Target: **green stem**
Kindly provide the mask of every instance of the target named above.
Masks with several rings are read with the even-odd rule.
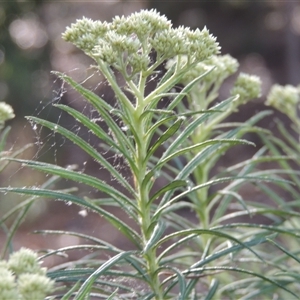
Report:
[[[148,148],[149,142],[146,133],[148,129],[145,122],[147,122],[141,116],[146,106],[143,96],[144,95],[144,91],[146,79],[141,79],[140,82],[138,94],[135,93],[136,99],[140,99],[139,100],[132,116],[133,127],[136,129],[136,147],[135,152],[137,173],[135,174],[134,183],[137,196],[136,197],[137,202],[140,213],[139,218],[138,217],[143,243],[143,249],[146,246],[152,234],[152,230],[150,230],[152,221],[151,216],[151,206],[148,205],[150,192],[148,185],[144,185],[143,182],[147,172],[148,161],[147,158]],[[149,275],[151,287],[155,295],[155,299],[159,300],[163,299],[163,293],[159,279],[157,275],[157,271],[159,267],[157,257],[156,249],[149,248],[143,255],[147,265],[147,271]]]

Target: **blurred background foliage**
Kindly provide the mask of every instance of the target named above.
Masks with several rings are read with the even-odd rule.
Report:
[[[17,117],[8,123],[12,128],[7,147],[8,150],[15,150],[28,143],[36,143],[37,137],[30,124],[23,117],[27,115],[37,115],[53,121],[58,120],[72,127],[71,120],[65,119],[50,105],[58,96],[62,102],[67,103],[76,108],[81,109],[80,99],[72,99],[72,93],[60,95],[61,84],[50,74],[51,70],[66,72],[79,82],[88,76],[88,69],[92,61],[70,44],[62,41],[61,34],[67,26],[84,16],[90,18],[110,21],[115,15],[129,14],[144,8],[155,8],[172,20],[174,26],[182,25],[202,29],[205,25],[217,39],[222,47],[222,54],[228,53],[239,60],[241,71],[261,76],[263,83],[263,94],[261,98],[240,111],[236,116],[237,120],[247,119],[254,111],[263,107],[264,98],[273,83],[288,84],[300,84],[300,1],[255,1],[251,0],[179,1],[168,0],[160,1],[153,0],[129,1],[83,1],[79,2],[69,1],[0,1],[0,100],[11,104]],[[1,185],[37,185],[45,179],[40,173],[35,175],[12,163],[0,176]],[[83,162],[87,159],[81,156],[77,149],[63,143],[65,146],[55,155],[63,164]],[[56,214],[57,222],[41,220],[42,227],[49,229],[74,226],[73,222],[65,224],[64,211],[57,209],[57,203],[54,209]],[[28,219],[38,223],[37,215],[45,215],[46,206],[40,204]],[[9,196],[7,201],[1,201],[0,209],[2,213],[16,201],[16,196]],[[37,153],[37,147],[32,147],[23,155],[32,159]],[[90,86],[97,86],[97,76],[88,81]],[[104,94],[107,87],[102,84],[97,92]],[[115,238],[110,233],[110,239]],[[24,246],[24,240],[19,242]]]

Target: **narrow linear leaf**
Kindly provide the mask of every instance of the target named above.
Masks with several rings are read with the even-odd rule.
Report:
[[[146,132],[145,136],[147,136],[150,141],[151,138],[158,128],[167,122],[175,118],[177,118],[177,116],[173,115],[171,116],[169,116],[162,119],[157,122]]]
[[[300,238],[300,234],[298,229],[293,230],[289,228],[287,229],[282,228],[277,226],[260,224],[250,223],[232,223],[230,224],[226,224],[218,226],[211,228],[213,230],[218,230],[222,229],[222,230],[234,228],[253,228],[264,229],[271,232],[276,232],[281,233],[295,237]]]
[[[151,147],[148,151],[148,153],[145,159],[145,161],[149,161],[148,160],[159,147],[160,145],[172,137],[179,129],[183,121],[183,118],[178,118],[174,123],[174,124],[167,129],[156,141]]]
[[[83,86],[72,79],[72,78],[65,74],[60,72],[54,71],[50,72],[55,75],[61,79],[66,82],[71,86],[85,98],[89,100],[92,103],[98,103],[102,105],[107,111],[109,111],[114,108],[107,103],[107,102],[97,95],[88,89],[84,88]]]
[[[209,114],[214,113],[219,113],[224,111],[222,110],[209,109],[207,110],[201,110],[195,111],[191,111],[184,113],[180,113],[179,116],[189,117],[192,116],[200,114],[204,114],[209,113]]]
[[[107,300],[111,300],[115,299],[115,298],[117,295],[117,293],[119,289],[117,288],[107,299]]]
[[[149,206],[155,200],[160,196],[168,191],[173,190],[173,191],[177,189],[177,188],[184,187],[188,184],[187,183],[185,180],[175,180],[173,181],[156,192],[150,199],[147,205]]]
[[[186,243],[190,240],[198,236],[197,234],[191,234],[184,237],[172,244],[168,247],[159,255],[157,260],[159,261],[161,265],[164,265],[169,258],[165,259],[162,258],[164,257],[174,249],[185,243]]]
[[[21,223],[22,223],[27,214],[29,210],[36,200],[36,197],[30,197],[14,207],[6,213],[0,218],[0,227],[9,217],[13,217],[14,214],[18,211],[19,211],[18,215],[14,216],[14,220],[9,229],[9,231],[7,234],[6,241],[2,245],[2,249],[1,253],[0,258],[4,258],[7,251],[10,246],[14,236]],[[47,188],[55,183],[60,178],[57,176],[53,176],[50,178],[40,186],[43,188]]]
[[[201,267],[217,260],[221,257],[239,251],[245,247],[243,245],[238,244],[227,248],[223,249],[210,255],[205,257],[199,261],[192,265],[190,269],[200,268]],[[263,237],[259,236],[261,237],[256,237],[253,239],[249,241],[245,242],[245,244],[249,247],[253,247],[257,245],[259,245],[263,243],[268,242],[269,237]],[[174,281],[172,284],[173,286],[176,285],[177,279],[173,275]],[[161,258],[168,252],[167,250],[164,254],[160,256]],[[195,280],[192,280],[191,284],[193,285],[195,282]],[[168,278],[167,281],[171,280],[173,278]],[[187,288],[188,290],[190,286],[188,284]]]
[[[263,275],[259,273],[250,271],[249,270],[233,267],[219,266],[221,267],[218,266],[214,267],[209,267],[192,269],[185,271],[183,271],[183,274],[189,274],[193,273],[197,274],[198,273],[202,274],[203,272],[210,271],[230,271],[237,272],[257,277],[278,287],[282,289],[291,294],[297,298],[298,298],[298,295],[297,295],[278,282]]]
[[[1,134],[0,139],[0,154],[3,150],[4,152],[4,146],[5,148],[7,138],[9,133],[11,129],[11,128],[12,127],[8,126],[7,127],[6,126]]]
[[[34,117],[27,117],[27,119],[31,120],[58,133],[62,135],[77,145],[82,149],[90,156],[95,159],[98,163],[107,169],[110,173],[113,176],[129,191],[134,194],[134,190],[133,189],[126,179],[124,179],[120,172],[115,169],[99,152],[84,140],[77,135],[61,126],[51,122],[41,119]]]
[[[197,118],[190,123],[188,125],[179,135],[172,143],[163,154],[162,159],[171,154],[194,132],[197,127],[208,119],[211,115],[210,111],[214,112],[213,113],[217,110],[221,110],[227,106],[231,104],[231,102],[237,97],[231,97],[217,104],[211,108],[208,112],[203,115],[198,116]]]
[[[210,300],[214,299],[214,297],[217,291],[219,285],[219,281],[218,280],[214,278],[215,279],[212,279],[209,289],[209,290],[205,298],[205,300]]]
[[[219,145],[212,145],[203,151],[194,156],[184,167],[175,178],[177,180],[184,180],[196,169],[198,165],[209,159],[213,162],[214,154],[220,152]],[[251,126],[257,122],[264,117],[268,115],[273,112],[267,111],[263,111],[251,118],[247,121],[245,126]],[[242,132],[244,128],[239,128],[231,130],[221,137],[227,139],[236,138],[238,134]],[[160,202],[160,207],[167,203],[172,195],[172,192],[167,192],[163,198]],[[149,181],[153,175],[150,170],[146,176]],[[163,157],[168,155],[169,153],[166,154],[167,151],[171,151],[169,146],[168,149],[164,154]],[[222,105],[224,101],[219,104]],[[228,103],[229,98],[226,102]]]
[[[173,267],[165,266],[160,268],[157,271],[157,273],[162,272],[163,274],[166,269],[169,274],[171,270],[171,272],[174,273],[174,276],[177,276],[177,279],[179,283],[179,289],[178,298],[175,299],[182,300],[188,299],[188,293],[186,293],[186,280],[184,276],[179,269]],[[164,296],[165,296],[167,299],[169,295],[167,295],[168,290],[167,290]]]
[[[209,235],[223,238],[229,240],[230,240],[242,246],[242,247],[247,249],[251,252],[259,259],[264,262],[264,259],[250,247],[246,244],[248,243],[243,243],[241,240],[221,231],[217,230],[216,229],[221,229],[223,228],[218,228],[214,229],[189,229],[178,231],[170,234],[164,237],[153,246],[156,249],[169,240],[179,236],[184,236],[193,234],[200,235],[206,234]]]
[[[212,68],[197,77],[186,85],[181,91],[176,98],[172,100],[172,101],[167,108],[169,110],[171,110],[177,106],[179,102],[181,102],[183,98],[187,95],[198,82],[212,71],[215,67],[212,67]],[[180,75],[178,75],[175,77],[177,80],[178,83],[181,78]],[[184,75],[187,70],[184,70],[181,76]],[[190,68],[191,70],[193,67],[193,65],[191,65]],[[173,83],[176,84],[176,82]]]
[[[80,281],[79,281],[66,293],[65,293],[61,299],[62,300],[68,300],[72,297],[74,293],[80,286]]]
[[[134,165],[131,156],[128,154],[130,150],[129,148],[128,151],[123,151],[123,150],[99,125],[93,122],[87,117],[81,113],[74,109],[68,106],[59,104],[55,104],[54,106],[59,108],[65,111],[71,115],[77,120],[79,121],[90,130],[100,139],[101,139],[110,146],[112,147],[124,156],[127,160],[130,166],[133,167]]]
[[[7,158],[10,160],[21,163],[34,169],[36,169],[46,173],[48,173],[59,176],[66,179],[69,179],[76,182],[85,184],[105,193],[111,197],[123,208],[133,217],[139,210],[137,206],[134,201],[130,199],[120,192],[113,187],[109,185],[95,177],[82,173],[76,172],[72,170],[66,168],[58,167],[60,166],[35,161],[18,159],[13,159]],[[136,212],[134,213],[127,209],[126,205],[133,208]]]
[[[225,190],[218,191],[219,194],[229,195],[234,197],[248,213],[250,217],[251,216],[252,216],[251,212],[248,208],[247,205],[244,200],[241,196],[241,195],[236,192],[228,190],[229,191]]]
[[[162,85],[164,83],[171,77],[173,76],[176,66],[176,64],[173,64],[167,71],[160,80],[157,85],[158,87]]]
[[[54,230],[36,230],[32,233],[36,234],[49,235],[65,235],[74,236],[88,240],[89,240],[97,244],[106,246],[107,248],[108,249],[115,252],[120,252],[122,251],[113,245],[103,240],[96,238],[96,237],[85,234],[70,231]]]
[[[110,213],[106,210],[92,204],[81,198],[68,194],[56,191],[36,188],[35,189],[17,188],[0,188],[0,192],[12,192],[27,195],[50,198],[67,202],[70,201],[73,203],[91,210],[99,214],[109,221],[109,222],[121,232],[132,242],[138,247],[140,247],[140,238],[138,234],[130,227],[122,221],[117,218],[117,217]]]
[[[165,231],[166,227],[166,225],[164,221],[160,220],[156,225],[153,230],[152,234],[150,237],[143,250],[143,251],[146,255],[150,248],[151,250],[153,246],[158,240],[159,240]]]
[[[146,116],[150,114],[151,115],[171,115],[175,116],[175,112],[171,110],[155,109],[146,109],[141,115],[139,119],[140,120],[144,120],[142,119],[146,117]]]
[[[274,241],[275,240],[269,239],[268,240],[268,241],[278,248],[283,252],[293,259],[299,263],[300,263],[300,259],[293,254],[287,250],[282,246]]]
[[[168,161],[175,158],[188,152],[191,152],[199,149],[205,147],[215,144],[224,144],[224,143],[232,145],[236,145],[240,144],[247,145],[255,146],[255,144],[246,140],[240,139],[217,139],[213,140],[207,140],[188,147],[186,147],[175,152],[168,156],[162,156],[165,157],[158,160],[156,167],[159,169],[161,167]]]
[[[227,177],[215,179],[211,180],[199,185],[192,187],[178,195],[169,200],[168,202],[162,205],[161,201],[153,217],[157,218],[166,209],[170,207],[171,205],[187,195],[196,191],[203,188],[211,186],[217,184],[229,181],[233,181],[243,179],[247,181],[248,182],[266,181],[267,182],[288,182],[288,181],[281,179],[265,177],[266,176],[233,176],[231,177]]]
[[[76,82],[70,77],[62,73],[56,72],[52,72],[64,81],[68,83],[88,101],[97,109],[101,117],[112,131],[120,147],[123,148],[123,151],[126,151],[127,148],[134,152],[134,148],[126,136],[112,118],[109,114],[109,112],[115,110],[110,105],[101,98],[89,90],[85,88]]]
[[[81,287],[78,292],[74,299],[75,300],[85,300],[87,295],[90,291],[91,290],[93,285],[97,278],[105,273],[105,271],[113,267],[116,263],[125,258],[131,254],[132,254],[132,250],[127,252],[123,252],[116,255],[108,260],[102,265],[92,274],[91,274]]]
[[[268,207],[266,208],[255,208],[249,209],[249,211],[251,215],[256,215],[260,214],[266,216],[270,215],[282,217],[288,218],[286,217],[296,216],[300,218],[300,214],[291,210],[287,210],[283,208],[277,209],[273,209]],[[211,225],[216,226],[216,224],[225,223],[223,222],[228,222],[228,220],[248,215],[250,214],[247,211],[238,211],[228,214],[224,215],[224,216],[217,219],[211,223]]]

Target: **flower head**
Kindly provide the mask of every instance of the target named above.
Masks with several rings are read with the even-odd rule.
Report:
[[[79,20],[74,24],[71,25],[71,27],[67,27],[66,31],[62,35],[65,40],[71,42],[89,55],[90,55],[95,46],[99,43],[109,29],[109,24],[105,22],[98,21],[94,21],[88,18],[83,17],[83,19]]]
[[[21,295],[21,299],[24,300],[40,300],[44,299],[47,295],[48,294],[52,292],[53,288],[53,281],[45,276],[42,276],[38,274],[32,274],[24,273],[26,274],[21,274],[18,279],[18,289]]]
[[[11,119],[15,117],[12,107],[8,104],[4,102],[0,102],[0,122],[2,123],[6,121],[7,120]]]
[[[197,64],[191,68],[186,72],[185,72],[180,81],[182,84],[186,85],[198,77],[208,72],[201,80],[201,84],[202,83],[208,84],[208,88],[211,83],[219,82],[222,83],[225,79],[236,72],[238,67],[238,63],[236,59],[235,59],[229,55],[213,55],[206,60]],[[167,69],[171,68],[176,61],[174,58],[168,61],[166,67]],[[185,55],[180,61],[181,65],[184,66],[187,62],[187,58]]]
[[[122,17],[117,16],[113,19],[112,23],[112,27],[117,33],[129,36],[132,34],[138,35],[137,36],[140,41],[143,41],[161,31],[168,29],[172,26],[171,22],[163,15],[161,15],[154,9],[149,10],[143,10],[139,12],[136,12],[127,17],[122,16]]]
[[[142,10],[142,11],[134,13],[127,17],[115,17],[111,23],[96,21],[84,18],[67,28],[63,36],[66,41],[70,41],[98,62],[101,61],[121,71],[125,74],[129,69],[134,73],[142,71],[146,71],[150,64],[150,54],[154,49],[157,54],[157,58],[161,64],[164,60],[180,55],[184,55],[188,56],[191,63],[204,60],[213,55],[218,54],[220,48],[215,37],[212,36],[206,28],[193,30],[184,27],[172,28],[172,24],[165,16],[161,15],[154,10]]]
[[[43,300],[47,295],[53,291],[54,285],[54,281],[47,277],[45,268],[41,268],[38,262],[36,253],[29,249],[21,248],[20,250],[11,254],[8,262],[4,261],[0,261],[0,299],[3,300]]]
[[[20,249],[20,250],[11,254],[9,259],[8,264],[9,269],[15,273],[17,275],[24,273],[37,274],[44,275],[46,272],[44,268],[41,268],[37,260],[37,254],[33,251],[29,249],[23,248]]]
[[[259,77],[258,76],[241,73],[238,77],[231,91],[232,96],[233,95],[239,95],[238,101],[241,103],[245,103],[247,101],[251,99],[259,97],[261,94],[261,81]]]
[[[297,118],[297,105],[299,104],[300,98],[300,89],[291,85],[282,86],[277,84],[275,84],[271,89],[267,97],[266,104],[272,106],[282,112],[286,114],[292,119]]]
[[[10,271],[6,268],[4,268],[4,264],[3,263],[1,267],[0,265],[0,299],[3,300],[7,300],[18,299],[18,295],[17,286],[15,281],[15,277],[13,275],[11,271]]]

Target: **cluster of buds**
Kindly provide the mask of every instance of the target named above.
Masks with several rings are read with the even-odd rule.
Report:
[[[213,83],[222,82],[228,77],[236,72],[239,65],[236,59],[227,54],[228,55],[213,55],[208,58],[202,62],[197,63],[194,67],[190,69],[181,77],[180,81],[183,85],[187,85],[195,79],[204,74],[207,73],[201,80],[201,84],[206,86],[208,90]],[[167,64],[167,70],[171,67],[176,63],[175,59],[170,59]],[[187,57],[183,57],[180,62],[180,64],[185,65],[187,61]]]
[[[277,84],[275,84],[271,89],[267,97],[266,104],[272,106],[278,110],[284,113],[292,120],[298,122],[297,111],[297,106],[299,105],[300,99],[300,89],[299,87],[295,87],[291,85],[282,86]]]
[[[3,127],[4,122],[11,119],[15,117],[12,107],[8,104],[4,102],[0,102],[0,128]]]
[[[17,252],[11,254],[8,261],[0,261],[0,300],[10,300],[14,299],[19,300],[43,300],[53,290],[54,282],[46,276],[46,268],[41,268],[36,253],[29,249],[22,248]]]
[[[240,97],[236,100],[241,104],[245,103],[249,100],[255,98],[260,97],[261,93],[261,80],[258,76],[246,74],[244,73],[240,73],[231,91],[231,95],[236,96],[234,95],[238,95]]]
[[[173,28],[171,22],[166,17],[161,15],[154,10],[146,11],[142,10],[127,17],[115,17],[111,23],[96,21],[90,19],[84,18],[67,28],[63,36],[66,41],[70,41],[98,62],[105,63],[123,73],[129,69],[131,75],[141,72],[147,72],[154,64],[154,67],[168,59],[183,55],[187,56],[189,64],[202,61],[210,57],[219,53],[219,46],[215,38],[210,34],[206,28],[193,30],[183,27]],[[151,53],[156,52],[156,61],[151,61]]]

